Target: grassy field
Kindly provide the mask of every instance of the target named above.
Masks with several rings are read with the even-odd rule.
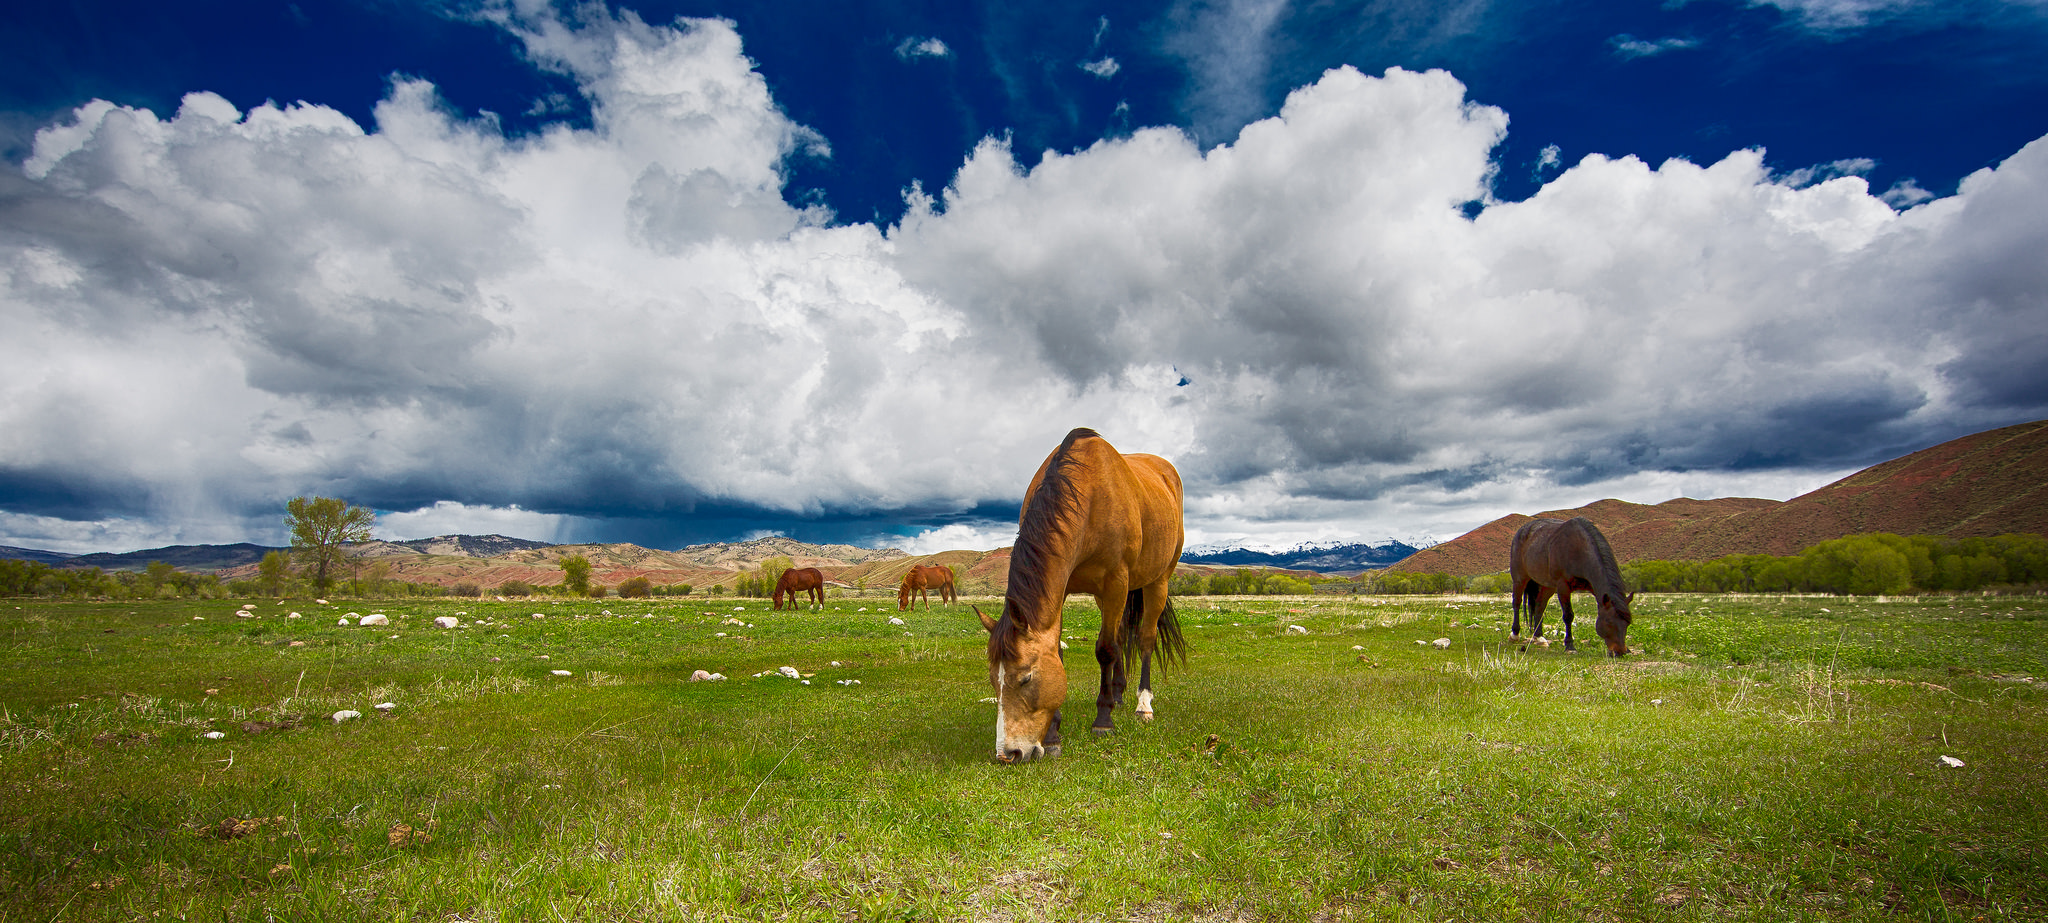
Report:
[[[1093,609],[1068,608],[1074,670],[1064,756],[1028,766],[996,765],[981,630],[964,605],[893,616],[894,599],[835,599],[826,613],[770,613],[760,601],[262,602],[244,619],[233,602],[0,602],[0,920],[853,920],[2029,920],[2048,912],[2048,597],[1807,598],[1667,596],[1641,599],[1628,660],[1507,645],[1505,598],[1190,598],[1179,601],[1192,660],[1158,680],[1158,721],[1091,738]],[[388,614],[389,627],[337,626],[346,612]],[[697,668],[727,674],[724,683],[687,683]],[[789,665],[809,678],[755,677]]]

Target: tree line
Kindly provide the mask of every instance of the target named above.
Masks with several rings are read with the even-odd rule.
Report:
[[[2002,587],[2034,587],[2048,582],[2048,537],[2030,534],[1958,538],[1867,533],[1820,542],[1793,555],[1736,554],[1704,561],[1640,560],[1622,565],[1623,579],[1631,589],[1652,592],[1810,592],[1855,595],[1889,595],[1932,592],[1973,592]]]

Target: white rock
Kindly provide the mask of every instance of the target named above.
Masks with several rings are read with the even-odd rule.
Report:
[[[389,702],[383,702],[373,706],[374,709],[385,712],[389,712],[393,710],[397,707],[395,703]]]
[[[1434,646],[1440,649],[1448,649],[1452,643],[1449,638],[1439,638],[1431,642]]]
[[[358,621],[359,626],[380,626],[389,624],[389,618],[383,614],[379,613],[364,616]]]
[[[842,662],[837,661],[831,661],[830,665],[834,667],[840,667]]]
[[[1965,766],[1965,762],[1952,756],[1944,755],[1940,757],[1940,763],[1945,766],[1951,768],[1961,768]]]
[[[800,681],[804,685],[811,685],[811,680],[805,679]]]
[[[541,613],[532,613],[531,618],[536,620],[545,618],[545,615]]]
[[[735,606],[733,611],[745,611],[745,606]]]
[[[900,618],[891,616],[888,623],[892,625],[902,625],[907,624]]]
[[[792,666],[785,665],[777,671],[780,675],[790,678],[800,678],[800,674],[798,670]]]
[[[718,632],[713,636],[722,638],[728,636],[726,632]]]
[[[860,612],[864,612],[868,611],[867,607],[861,607],[856,611]]]
[[[257,603],[246,603],[241,606],[242,609],[251,609],[256,608]]]
[[[727,678],[723,673],[713,673],[708,677],[712,681],[725,681]]]
[[[350,720],[362,717],[362,715],[359,711],[345,709],[336,712],[331,716],[333,721],[338,724]]]
[[[1309,634],[1308,629],[1304,626],[1296,624],[1290,624],[1287,629],[1287,632],[1293,634]]]
[[[286,618],[293,619],[298,619],[302,617],[299,612],[293,611],[288,614]]]
[[[346,613],[345,612],[345,616],[352,619],[359,618],[361,617],[360,613],[351,611]]]
[[[1355,651],[1361,651],[1365,649],[1360,645],[1353,645],[1351,649]]]
[[[225,737],[225,733],[218,731],[210,731],[200,736],[206,739],[215,740],[221,739]]]
[[[712,674],[702,669],[699,669],[694,671],[689,680],[691,682],[711,681]]]
[[[612,616],[613,614],[610,610],[601,610],[601,614],[605,616]]]
[[[234,614],[240,618],[251,618],[255,617],[255,613],[247,610],[239,610]]]
[[[1068,650],[1068,645],[1066,641],[1063,640],[1059,642],[1059,646],[1061,650]]]
[[[328,601],[324,599],[316,599],[315,602],[320,605],[329,605]]]
[[[338,620],[337,624],[341,626],[347,626],[351,624],[349,620],[345,617]]]
[[[452,629],[459,626],[459,621],[456,617],[450,616],[441,616],[434,619],[434,624],[437,628]]]
[[[1414,642],[1419,646],[1427,646],[1429,642],[1422,639],[1418,639]]]
[[[552,675],[559,676],[571,676],[573,675],[572,671],[558,669],[551,671]]]

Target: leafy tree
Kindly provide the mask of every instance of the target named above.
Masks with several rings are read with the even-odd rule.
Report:
[[[330,571],[346,566],[349,560],[345,544],[370,541],[374,515],[368,508],[352,506],[339,498],[297,497],[287,503],[287,524],[290,529],[295,557],[312,568],[315,594],[325,595],[331,582]]]
[[[262,592],[274,597],[282,594],[283,587],[290,577],[290,558],[288,553],[282,550],[267,552],[259,564],[257,582]]]
[[[591,563],[584,555],[574,554],[563,558],[559,563],[564,575],[562,586],[573,595],[581,596],[589,593],[590,589],[589,579],[591,572]]]
[[[32,595],[43,578],[52,568],[41,562],[8,559],[0,561],[0,595],[11,596],[23,596]]]

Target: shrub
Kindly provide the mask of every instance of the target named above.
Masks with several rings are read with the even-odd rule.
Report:
[[[450,595],[462,597],[477,597],[481,595],[481,589],[477,583],[466,581],[455,583],[449,590]]]
[[[497,588],[497,595],[512,597],[526,597],[532,595],[534,591],[532,586],[523,581],[511,580],[500,584]]]
[[[635,576],[622,582],[617,589],[618,595],[622,598],[647,598],[650,594],[650,581],[645,576]]]
[[[608,588],[602,585],[591,585],[588,589],[588,594],[589,598],[597,599],[604,598],[608,592]]]

